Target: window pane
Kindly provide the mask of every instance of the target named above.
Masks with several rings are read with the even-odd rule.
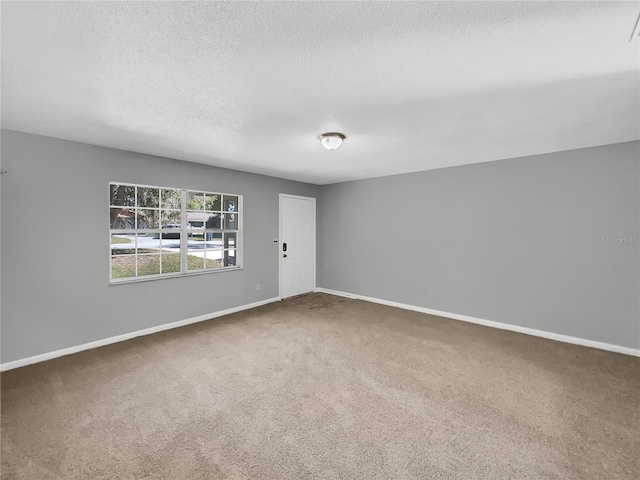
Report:
[[[235,266],[236,264],[236,250],[225,250],[224,253],[224,266]]]
[[[110,205],[117,206],[135,206],[135,186],[110,185]]]
[[[181,227],[181,212],[172,210],[163,210],[161,214],[161,228],[180,229]]]
[[[181,230],[178,228],[174,228],[170,226],[165,226],[162,230],[162,239],[164,239],[177,240],[179,244],[179,242],[181,234]]]
[[[119,208],[110,208],[110,229],[135,229],[135,209]]]
[[[215,251],[207,250],[205,254],[205,268],[218,268],[222,266],[223,251],[219,250]]]
[[[205,224],[205,228],[210,229],[221,229],[221,213],[206,213],[204,218]]]
[[[180,253],[163,253],[162,258],[162,273],[173,273],[180,272]]]
[[[161,207],[164,209],[181,209],[181,191],[174,189],[161,189],[161,197],[162,203]]]
[[[168,233],[162,232],[162,240],[161,245],[163,252],[180,252],[181,243],[180,242],[180,232],[166,232]]]
[[[141,276],[159,274],[160,272],[160,255],[156,254],[157,255],[137,255],[137,275]]]
[[[160,243],[159,234],[155,233],[150,233],[146,234],[137,234],[137,253],[140,254],[156,253],[160,253]]]
[[[199,212],[188,211],[186,214],[188,224],[188,228],[204,228],[205,218],[205,213],[201,211]]]
[[[159,188],[143,187],[138,187],[137,205],[138,207],[159,208]]]
[[[112,278],[118,278],[135,277],[135,271],[136,261],[135,256],[131,255],[123,255],[121,256],[113,256],[111,260],[112,266],[111,274]]]
[[[238,228],[237,223],[238,218],[238,214],[234,213],[224,213],[224,229],[229,229],[234,230]]]
[[[222,233],[212,232],[206,232],[206,238],[205,247],[208,249],[222,249]]]
[[[204,210],[204,193],[200,192],[187,192],[187,200],[186,204],[187,206],[187,210]]]
[[[189,250],[187,260],[188,267],[187,267],[189,271],[196,270],[202,270],[204,267],[204,253],[202,250],[198,251]]]
[[[227,249],[231,248],[233,249],[237,248],[236,239],[236,233],[225,233],[224,238],[224,248]]]
[[[135,235],[115,235],[111,234],[111,251],[112,255],[118,255],[135,254]]]
[[[137,229],[155,229],[159,228],[159,210],[151,210],[137,209]]]
[[[225,194],[223,203],[224,211],[233,212],[237,212],[238,210],[238,197],[236,196],[232,196],[226,195]]]
[[[187,242],[189,249],[198,250],[204,250],[204,232],[197,233],[193,232],[190,232]]]
[[[205,194],[205,210],[212,211],[221,211],[221,196],[218,194]]]

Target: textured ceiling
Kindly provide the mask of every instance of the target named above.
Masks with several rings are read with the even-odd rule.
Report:
[[[640,9],[638,2],[191,2],[95,2],[2,2],[2,123],[5,128],[321,184],[640,139],[639,41],[628,42]],[[326,131],[340,131],[348,137],[337,151],[324,151],[316,137]]]

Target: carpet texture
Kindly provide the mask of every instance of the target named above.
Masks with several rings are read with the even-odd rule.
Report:
[[[325,294],[312,294],[259,308],[2,373],[2,479],[492,479],[640,479],[640,359]]]

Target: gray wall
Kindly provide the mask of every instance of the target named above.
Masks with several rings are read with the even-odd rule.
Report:
[[[640,347],[640,245],[616,242],[616,238],[640,236],[640,143],[634,142],[337,184],[323,187],[318,208],[318,286],[383,299],[634,348]]]
[[[2,177],[1,201],[2,211],[1,245],[2,249],[2,363],[254,302],[278,296],[278,253],[272,239],[278,236],[279,192],[317,197],[320,187],[300,183],[112,149],[3,130],[2,135],[2,166],[9,174]],[[108,181],[116,181],[239,193],[244,195],[244,270],[109,286],[108,203]],[[256,283],[261,283],[261,291],[256,291]]]

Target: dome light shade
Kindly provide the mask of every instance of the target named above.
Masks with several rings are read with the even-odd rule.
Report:
[[[318,140],[319,139],[323,147],[329,150],[334,150],[338,148],[346,137],[343,134],[335,132],[331,132],[329,133],[325,133],[318,136]]]

